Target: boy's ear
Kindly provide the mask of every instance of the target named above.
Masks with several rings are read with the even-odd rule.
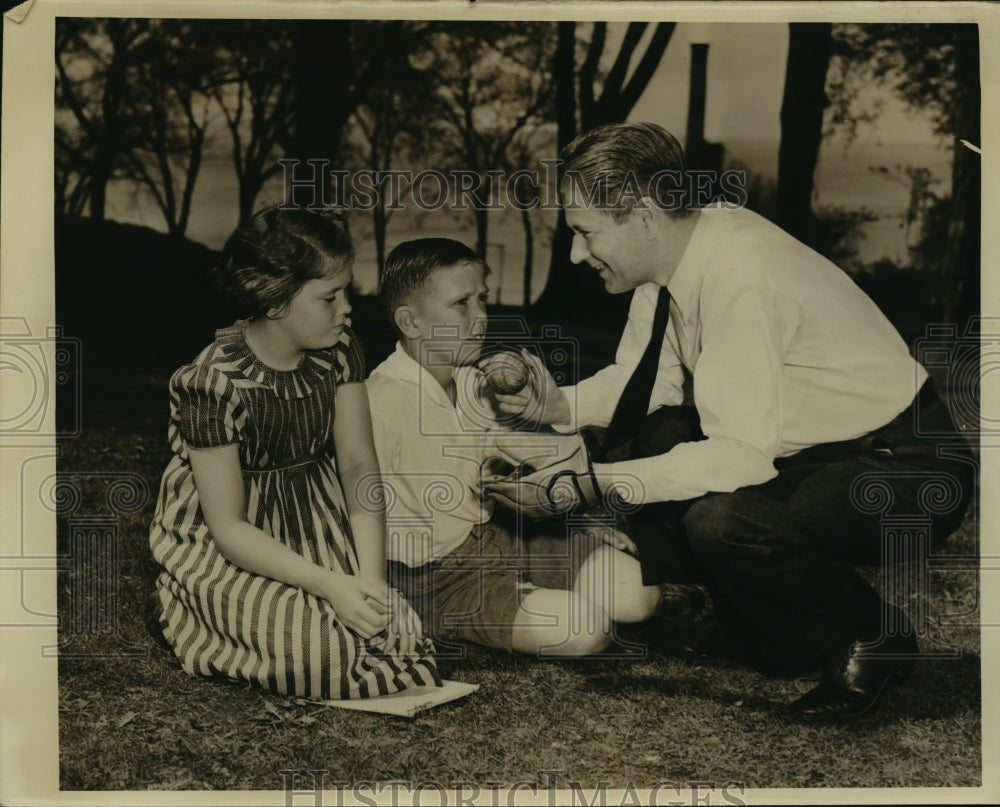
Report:
[[[415,323],[415,311],[410,305],[401,305],[394,311],[393,318],[396,326],[403,335],[408,338],[415,339],[419,337],[419,330]]]

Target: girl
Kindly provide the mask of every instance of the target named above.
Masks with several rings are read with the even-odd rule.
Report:
[[[440,684],[429,641],[420,636],[419,621],[400,595],[385,584],[384,511],[379,496],[366,495],[378,472],[365,387],[363,352],[349,325],[353,253],[347,234],[331,217],[304,210],[271,209],[262,210],[229,238],[215,271],[221,290],[247,318],[217,332],[215,341],[171,378],[170,444],[175,454],[164,473],[149,540],[161,570],[156,593],[159,626],[187,672],[254,682],[280,694],[322,699],[378,696],[414,685]]]

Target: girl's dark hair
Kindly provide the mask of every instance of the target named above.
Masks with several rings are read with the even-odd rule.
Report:
[[[255,318],[284,307],[298,292],[306,281],[323,277],[331,260],[340,268],[350,267],[354,257],[353,248],[341,214],[271,206],[258,211],[244,224],[239,226],[228,239],[213,270],[213,275],[220,292],[234,308],[236,316]]]
[[[379,274],[379,297],[392,322],[396,309],[410,301],[413,295],[423,287],[434,272],[465,262],[482,266],[485,273],[489,275],[489,268],[473,249],[458,241],[446,238],[423,238],[403,242],[392,250]]]

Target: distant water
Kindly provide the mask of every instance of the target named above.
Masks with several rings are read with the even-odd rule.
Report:
[[[888,144],[856,143],[845,150],[843,144],[825,143],[821,147],[817,168],[814,204],[853,208],[866,207],[877,213],[894,215],[907,208],[909,196],[909,190],[901,184],[889,181],[872,172],[872,167],[925,166],[939,182],[932,188],[942,195],[950,193],[951,150],[920,144]],[[778,142],[728,140],[724,143],[727,161],[738,160],[746,164],[752,171],[776,179],[778,164]]]
[[[868,264],[885,257],[901,262],[908,260],[904,219],[909,203],[909,189],[904,184],[889,181],[871,171],[869,167],[926,166],[939,182],[932,187],[940,196],[950,193],[951,150],[921,144],[857,142],[845,151],[842,144],[823,143],[817,168],[814,207],[832,206],[855,210],[866,208],[879,216],[879,220],[863,225],[857,244],[857,263]],[[236,223],[236,183],[231,163],[219,156],[205,160],[196,188],[188,237],[217,250]],[[514,211],[491,215],[489,258],[494,271],[491,283],[493,301],[516,305],[523,297],[524,240],[519,217]],[[403,213],[390,221],[388,238],[389,246],[407,238],[430,234],[451,236],[472,243],[475,239],[471,216],[453,216],[443,211],[419,219]],[[162,217],[145,195],[115,182],[109,190],[109,218],[165,230]],[[740,161],[752,172],[775,181],[777,173],[778,142],[732,139],[724,141],[727,162]],[[362,292],[374,292],[376,270],[369,215],[360,212],[351,220],[357,253],[355,269],[356,284]],[[536,298],[543,290],[549,261],[548,245],[555,214],[536,212],[535,268],[531,295]],[[270,186],[257,204],[279,201],[280,180]]]
[[[881,144],[868,142],[856,142],[846,149],[843,143],[823,142],[816,169],[813,202],[814,209],[832,207],[858,210],[865,208],[878,216],[878,220],[861,225],[857,245],[857,263],[868,264],[886,257],[901,263],[907,260],[907,238],[905,218],[909,205],[910,190],[903,172],[907,166],[922,166],[929,169],[935,181],[930,189],[940,196],[949,195],[952,153],[949,148],[916,143]],[[725,142],[727,163],[739,160],[751,171],[776,181],[779,145],[775,142],[729,140]],[[898,171],[904,181],[893,181],[871,170],[884,166],[891,173]]]

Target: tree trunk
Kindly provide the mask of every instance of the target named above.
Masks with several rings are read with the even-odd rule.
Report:
[[[556,102],[557,146],[560,150],[576,136],[575,53],[575,22],[559,22],[557,28],[557,45],[554,57],[553,71],[556,83]]]
[[[373,234],[376,250],[377,267],[378,275],[381,276],[385,264],[386,250],[387,214],[386,216],[384,194],[381,192],[376,205],[372,210],[373,230]],[[383,192],[385,187],[384,182],[382,186]]]
[[[119,131],[125,94],[127,90],[126,62],[129,45],[129,37],[126,24],[119,20],[108,20],[108,38],[114,48],[105,79],[104,90],[101,99],[101,110],[103,125],[99,138],[90,185],[90,217],[96,221],[103,221],[105,217],[107,186],[111,179],[116,159],[123,148]]]
[[[608,295],[597,273],[585,266],[573,266],[569,259],[573,237],[561,210],[553,237],[549,273],[544,290],[536,305],[541,315],[563,323],[586,321],[590,324],[615,322],[624,318],[629,302],[629,295]],[[588,104],[587,127],[624,121],[652,77],[673,32],[673,23],[660,23],[639,61],[639,66],[625,85],[623,67],[619,76],[603,88],[600,99]],[[576,108],[575,23],[560,23],[553,68],[557,88],[556,107],[559,149],[577,135]],[[595,77],[600,55],[592,48],[578,78],[580,98],[587,98]],[[639,40],[639,28],[629,26],[634,38],[624,43],[615,64],[629,63]],[[603,47],[601,23],[595,23],[595,42]],[[587,335],[581,330],[581,339]]]
[[[89,191],[89,214],[91,219],[99,222],[105,220],[106,198],[106,193],[111,171],[111,165],[110,160],[105,158],[105,154],[101,150],[95,158],[90,176]]]
[[[557,144],[559,151],[574,138],[577,132],[576,69],[575,59],[576,37],[576,22],[559,22],[557,30],[557,45],[554,57],[553,72],[556,85],[556,106]],[[544,290],[536,305],[546,316],[561,317],[580,303],[575,294],[579,287],[568,260],[573,235],[566,225],[564,213],[560,208],[552,239],[549,275]],[[592,80],[592,76],[582,74],[580,82]]]
[[[776,223],[793,236],[807,243],[812,240],[813,219],[811,206],[815,171],[822,135],[823,115],[828,102],[825,92],[826,77],[832,50],[832,25],[828,23],[789,23],[789,43],[783,100],[780,116],[781,124],[781,139],[779,150],[776,213]]]
[[[350,47],[350,22],[337,20],[298,20],[290,24],[293,42],[291,66],[295,94],[294,113],[294,132],[287,158],[302,160],[327,160],[327,172],[334,167],[339,153],[343,126],[354,108],[350,102],[352,69]],[[305,183],[293,189],[286,188],[286,200],[297,204],[323,206],[328,203],[329,176],[322,183],[323,193],[316,193],[319,183],[315,187]],[[313,166],[301,164],[295,173],[297,179],[309,179]]]
[[[238,193],[239,217],[238,221],[239,225],[246,224],[250,219],[253,213],[253,208],[259,188],[253,183],[246,178],[240,183]]]
[[[487,256],[488,236],[488,210],[477,204],[474,209],[474,215],[476,230],[476,244],[475,249],[478,256],[485,261]]]
[[[529,209],[525,208],[521,210],[521,215],[524,234],[525,249],[523,279],[523,306],[526,311],[531,305],[532,280],[533,270],[533,231]]]
[[[970,317],[980,314],[981,156],[959,142],[961,138],[981,148],[981,131],[979,59],[979,38],[977,25],[958,25],[956,36],[956,85],[959,89],[952,101],[956,106],[956,123],[952,177],[951,209],[949,217],[948,238],[942,275],[945,281],[943,314],[945,321],[958,323],[961,332]]]

